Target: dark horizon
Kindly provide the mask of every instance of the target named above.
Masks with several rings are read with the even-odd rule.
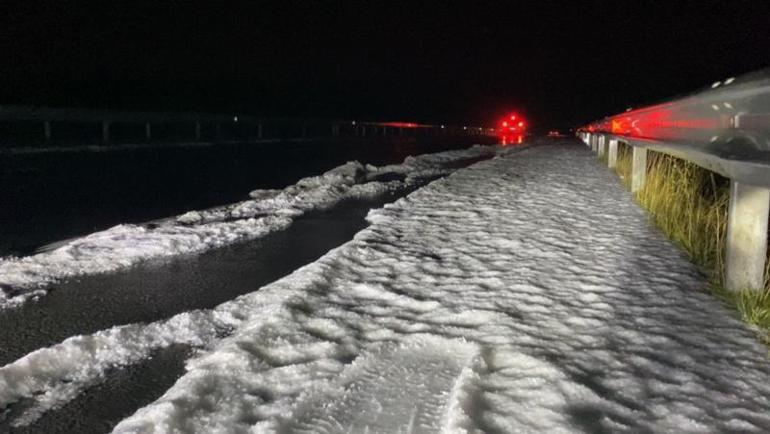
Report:
[[[703,3],[652,1],[620,4],[607,2],[529,4],[424,2],[395,4],[387,2],[274,2],[244,3],[229,8],[209,3],[142,6],[115,2],[77,9],[65,4],[15,4],[2,18],[0,34],[7,63],[0,71],[0,104],[122,109],[227,112],[282,116],[310,116],[492,125],[498,116],[510,110],[522,111],[538,129],[573,126],[641,104],[649,103],[698,89],[714,81],[767,67],[770,32],[765,31],[768,6],[758,2]]]

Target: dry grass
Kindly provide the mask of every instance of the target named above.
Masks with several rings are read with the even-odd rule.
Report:
[[[770,343],[770,286],[766,269],[765,286],[761,291],[727,291],[724,287],[725,245],[729,196],[729,180],[719,175],[683,160],[659,153],[649,152],[647,174],[645,186],[637,195],[637,200],[651,215],[656,224],[673,240],[687,252],[693,262],[707,272],[710,278],[710,289],[718,297],[735,307],[744,321],[757,327],[763,340]],[[630,186],[631,168],[631,147],[619,144],[617,171],[626,186]]]
[[[648,170],[645,185],[637,196],[638,201],[650,212],[658,226],[672,239],[682,246],[696,264],[710,271],[718,281],[722,280],[724,273],[724,251],[726,232],[727,209],[729,202],[729,180],[691,163],[663,154],[651,152],[648,156]]]
[[[743,321],[755,327],[759,336],[763,342],[770,345],[770,291],[766,288],[761,291],[744,290],[736,292],[726,290],[723,286],[716,284],[711,284],[711,291],[729,305],[735,307]]]

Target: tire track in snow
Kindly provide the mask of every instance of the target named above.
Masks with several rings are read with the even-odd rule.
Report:
[[[345,369],[330,390],[317,393],[311,392],[298,407],[291,420],[281,431],[295,433],[356,433],[360,432],[377,433],[428,433],[441,431],[453,414],[448,409],[457,404],[458,396],[454,391],[462,387],[464,378],[472,372],[472,367],[479,351],[476,345],[461,341],[426,336],[417,338],[400,345],[386,344],[361,356]]]

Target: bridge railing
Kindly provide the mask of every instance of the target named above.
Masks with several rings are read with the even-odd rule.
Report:
[[[0,147],[45,145],[65,142],[107,146],[117,143],[156,142],[210,142],[303,139],[347,137],[366,137],[399,135],[410,136],[425,135],[480,136],[495,135],[492,129],[477,126],[434,125],[405,122],[387,122],[347,120],[320,118],[298,118],[260,117],[235,113],[226,114],[157,112],[137,112],[0,105]]]
[[[593,122],[578,131],[578,136],[600,156],[607,154],[608,166],[616,166],[618,142],[633,147],[631,183],[632,192],[639,192],[645,184],[647,166],[647,151],[651,150],[686,160],[731,179],[725,261],[726,267],[725,284],[728,289],[734,290],[763,287],[767,247],[768,222],[770,209],[770,69],[738,77],[732,77],[714,83],[705,89],[677,99],[645,107],[634,109]]]

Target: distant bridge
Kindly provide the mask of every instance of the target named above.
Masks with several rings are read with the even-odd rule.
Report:
[[[251,141],[346,137],[411,136],[436,135],[459,136],[483,136],[496,134],[493,129],[467,125],[433,125],[408,122],[390,122],[312,118],[260,117],[236,113],[222,114],[160,112],[135,112],[65,108],[49,108],[18,106],[0,106],[0,146],[42,146],[54,144],[97,145],[107,146],[117,143]]]

